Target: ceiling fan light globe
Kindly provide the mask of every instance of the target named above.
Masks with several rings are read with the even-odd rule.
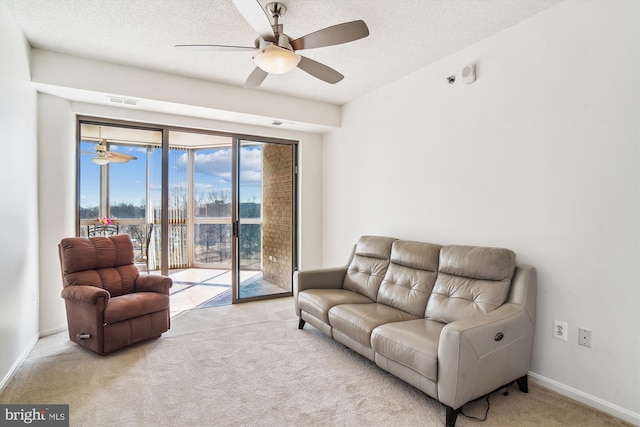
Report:
[[[109,163],[111,161],[107,158],[101,157],[96,157],[91,160],[96,164],[101,165],[105,165]]]
[[[301,57],[295,53],[289,50],[273,45],[271,45],[259,50],[253,57],[255,64],[264,71],[271,74],[284,74],[289,72],[295,68],[299,64]]]

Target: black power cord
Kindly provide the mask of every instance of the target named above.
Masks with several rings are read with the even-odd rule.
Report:
[[[487,407],[484,416],[484,418],[481,418],[469,415],[465,413],[463,409],[462,409],[460,413],[467,418],[482,421],[486,421],[488,416],[488,414],[490,407],[490,397],[491,393],[488,394],[480,398],[473,401],[471,402],[474,402],[480,399],[485,398],[486,398]]]
[[[509,394],[506,386],[505,386],[478,398],[468,403],[472,403],[485,398],[487,406],[485,411],[484,418],[477,417],[466,414],[462,408],[460,413],[464,416],[469,419],[477,420],[483,422],[487,420],[490,407],[490,396],[494,393],[499,392],[505,396]]]

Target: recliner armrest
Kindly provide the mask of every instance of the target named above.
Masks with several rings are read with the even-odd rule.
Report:
[[[469,401],[475,399],[527,374],[530,364],[534,331],[534,324],[523,306],[508,303],[485,315],[451,322],[444,327],[440,336],[438,351],[438,374],[438,400],[454,409],[458,408]]]
[[[139,275],[136,280],[134,285],[137,292],[154,292],[169,295],[170,289],[172,286],[172,279],[168,277],[159,275],[147,275]]]
[[[347,266],[342,267],[312,270],[300,271],[296,271],[293,278],[294,290],[294,294],[307,289],[342,289],[345,276],[347,271]]]
[[[104,298],[104,305],[110,299],[111,295],[107,290],[89,285],[76,285],[72,286],[67,286],[62,290],[61,295],[64,299],[76,302],[88,303],[93,305],[97,304],[99,298]]]

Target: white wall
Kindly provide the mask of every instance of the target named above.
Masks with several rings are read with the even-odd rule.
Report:
[[[40,319],[39,326],[41,335],[46,335],[64,330],[66,326],[66,316],[64,301],[60,295],[62,288],[60,265],[57,246],[62,238],[75,235],[76,210],[75,206],[76,172],[76,123],[68,101],[46,94],[38,94],[38,121],[39,221],[40,236],[39,240],[40,268]]]
[[[537,322],[531,379],[632,422],[640,423],[640,297],[639,293],[640,181],[640,18],[639,1],[567,1],[511,28],[344,106],[342,128],[325,135],[323,164],[324,218],[324,265],[344,265],[353,243],[363,234],[376,234],[446,244],[464,244],[509,247],[516,251],[520,262],[535,265],[539,275]],[[445,77],[458,72],[469,62],[477,62],[479,79],[472,85],[446,83]],[[553,319],[569,322],[569,342],[551,338]],[[577,331],[579,326],[593,330],[593,348],[577,346]]]
[[[2,276],[0,283],[0,387],[4,384],[23,358],[28,354],[38,337],[38,254],[37,144],[36,121],[37,114],[36,91],[31,87],[29,64],[29,47],[4,2],[0,2],[0,269]]]

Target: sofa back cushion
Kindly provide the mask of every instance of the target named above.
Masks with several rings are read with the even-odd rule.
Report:
[[[132,242],[128,235],[117,235],[112,237],[72,238],[64,238],[60,243],[59,247],[64,287],[78,285],[88,285],[102,288],[106,290],[113,296],[118,296],[134,292],[135,282],[139,272],[134,263],[134,254]]]
[[[373,236],[362,236],[357,243],[353,257],[348,267],[343,284],[343,288],[359,293],[375,301],[378,291],[380,285],[389,265],[392,244],[396,239],[387,237]]]
[[[398,240],[393,243],[389,267],[380,286],[377,297],[377,302],[394,307],[398,309],[417,316],[423,317],[428,299],[436,280],[441,246],[433,244]]]
[[[425,318],[447,323],[463,318],[489,312],[497,308],[506,301],[515,269],[515,253],[509,249],[463,246],[444,246],[440,252],[439,268],[437,279],[426,307]]]

